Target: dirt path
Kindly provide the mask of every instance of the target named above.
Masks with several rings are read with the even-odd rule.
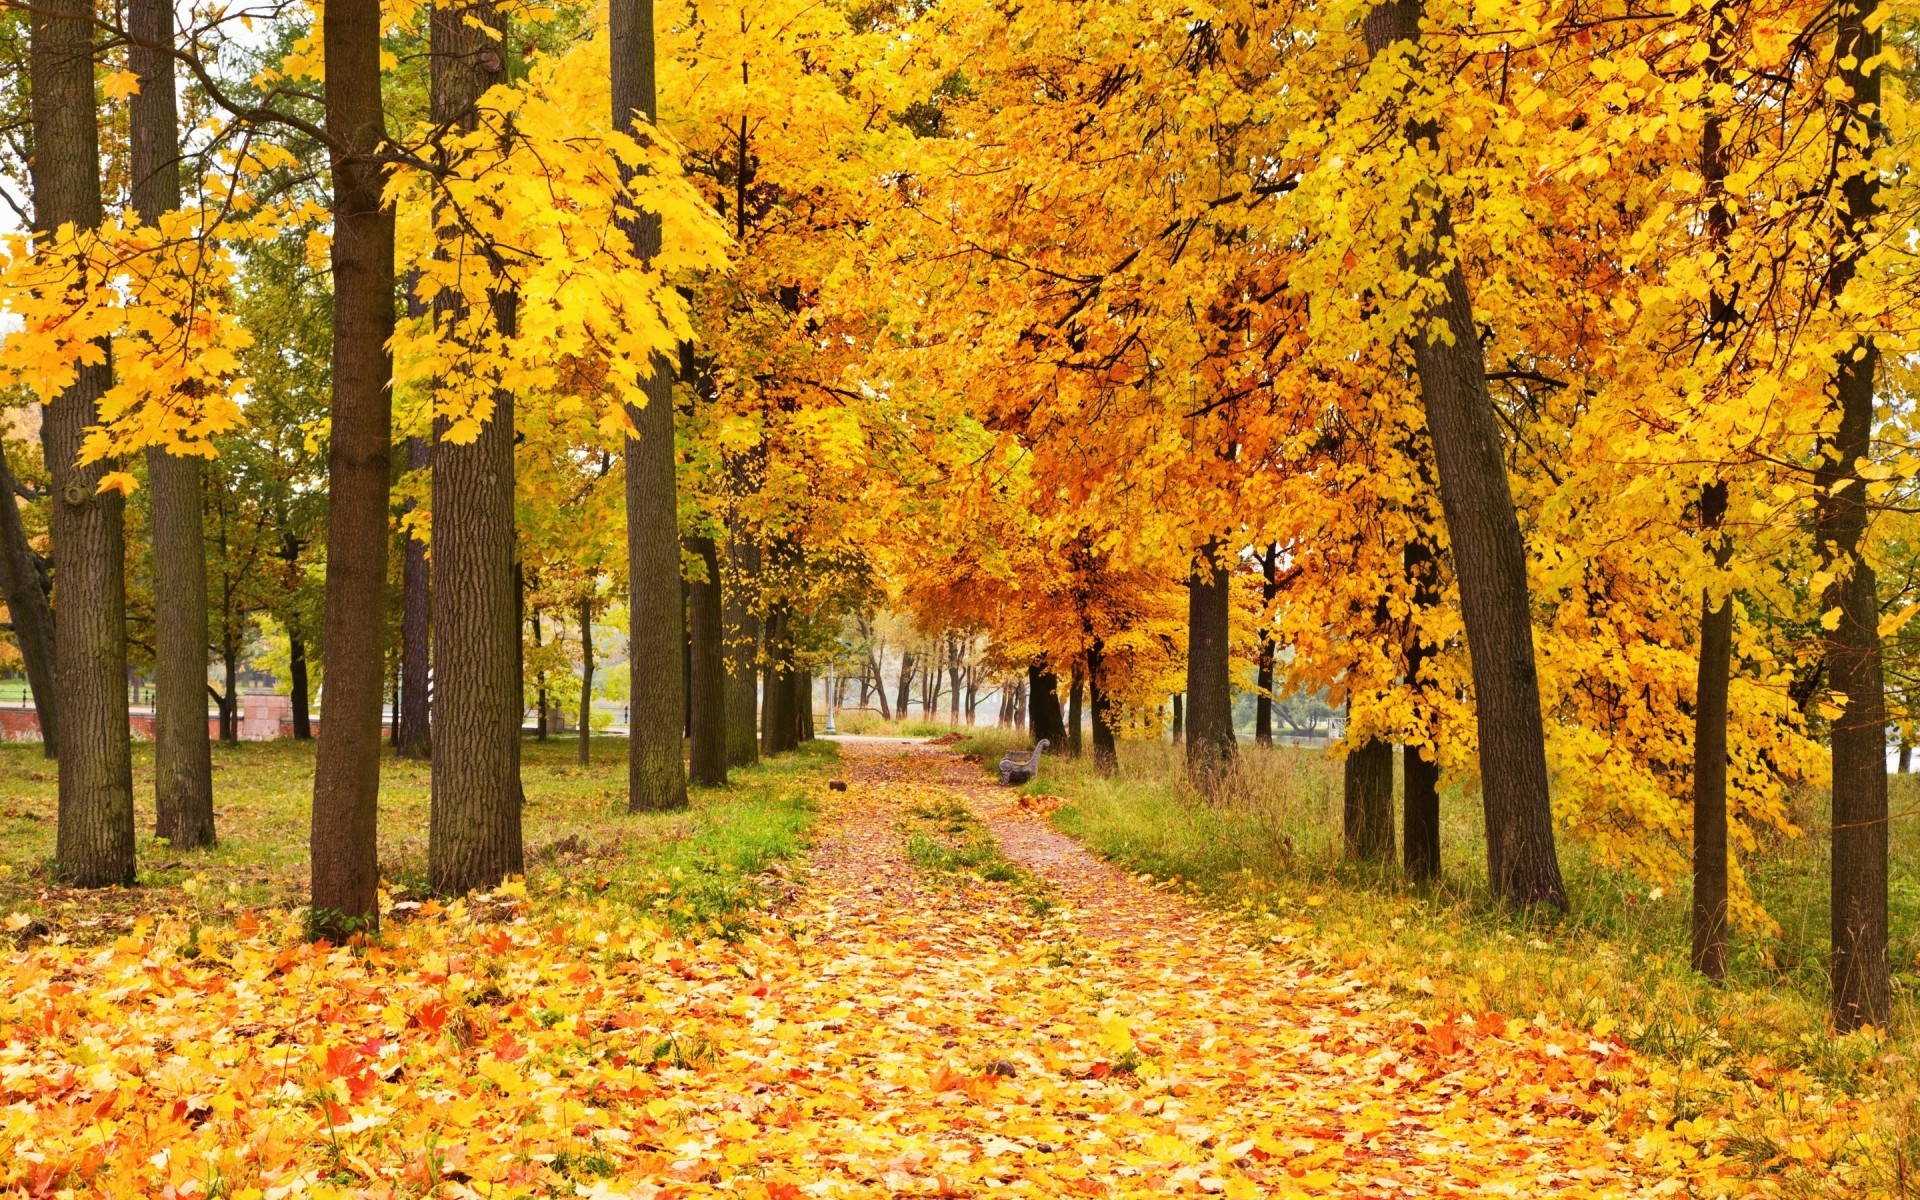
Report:
[[[825,986],[855,999],[878,1069],[858,1084],[878,1111],[865,1133],[897,1151],[879,1182],[897,1192],[972,1193],[985,1185],[1044,1195],[1162,1195],[1177,1191],[1244,1195],[1662,1195],[1719,1173],[1680,1138],[1644,1124],[1646,1098],[1622,1049],[1578,1031],[1543,1029],[1486,1015],[1435,1029],[1391,1008],[1364,978],[1285,944],[1253,946],[1229,923],[1099,861],[955,755],[922,745],[851,743],[843,747],[850,790],[813,856],[792,917],[811,933],[807,957]],[[1015,888],[922,873],[906,862],[899,825],[908,809],[960,797],[1013,859],[1044,881],[1058,908],[1042,916]]]

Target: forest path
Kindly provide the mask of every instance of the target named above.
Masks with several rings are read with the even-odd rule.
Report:
[[[1744,1170],[1697,1156],[1686,1140],[1649,1124],[1641,1067],[1620,1046],[1585,1033],[1481,1015],[1434,1026],[1393,1007],[1366,976],[1285,940],[1256,946],[1242,927],[1100,861],[958,755],[926,745],[848,742],[842,750],[849,790],[814,849],[792,917],[812,932],[808,966],[841,993],[854,997],[888,1080],[874,1079],[872,1138],[903,1138],[879,1181],[895,1193],[978,1194],[981,1185],[1040,1195],[1563,1195],[1667,1194],[1685,1186],[1738,1192]],[[907,861],[908,841],[957,800],[987,827],[1005,855],[1042,882],[989,883],[968,872],[926,870]],[[948,820],[949,841],[964,841],[967,822]]]

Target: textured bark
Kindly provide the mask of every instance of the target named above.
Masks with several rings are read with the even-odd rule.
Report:
[[[1185,720],[1188,770],[1191,778],[1203,787],[1212,787],[1235,756],[1230,687],[1230,571],[1223,547],[1210,542],[1195,559],[1189,581],[1189,633],[1188,678]]]
[[[58,691],[58,806],[55,873],[67,885],[91,887],[132,884],[136,875],[124,612],[124,497],[117,491],[99,494],[96,487],[110,464],[101,461],[83,469],[76,464],[86,429],[97,422],[97,402],[111,383],[111,365],[80,366],[76,380],[45,409],[40,436],[52,483],[56,686]],[[51,0],[30,14],[31,121],[35,153],[31,166],[37,230],[45,234],[68,222],[88,230],[102,221],[90,5],[79,0]]]
[[[795,745],[795,708],[793,690],[792,650],[789,638],[790,615],[783,601],[771,606],[765,624],[767,664],[765,674],[765,692],[761,726],[762,754],[770,756],[790,751]]]
[[[506,389],[493,390],[493,412],[469,444],[451,441],[443,424],[432,443],[433,550],[428,588],[434,662],[436,754],[433,765],[428,858],[430,888],[453,896],[491,887],[524,870],[520,760],[520,682],[516,672],[518,589],[515,568],[515,396]],[[477,124],[473,106],[483,92],[502,78],[505,20],[492,3],[437,3],[430,16],[432,118],[450,128],[470,130]],[[504,334],[512,334],[517,316],[516,296],[504,288],[491,296],[493,324]]]
[[[1185,726],[1185,699],[1183,695],[1177,694],[1170,697],[1171,717],[1171,739],[1177,745],[1182,744],[1185,740],[1186,731]]]
[[[1113,776],[1118,768],[1115,716],[1111,699],[1103,684],[1104,645],[1100,639],[1094,639],[1087,649],[1085,665],[1091,714],[1091,737],[1095,770],[1100,776]]]
[[[1065,750],[1069,756],[1077,759],[1082,755],[1083,696],[1086,681],[1083,663],[1075,663],[1072,671],[1067,712],[1066,731],[1067,735]]]
[[[373,157],[385,140],[379,55],[380,8],[378,0],[331,0],[322,14],[327,129],[334,143],[330,156],[333,190],[333,369],[328,474],[325,620],[325,714],[317,748],[311,832],[312,924],[315,934],[335,939],[377,926],[377,829],[386,616],[391,420],[389,340],[393,330],[394,219],[380,198],[385,173]]]
[[[1395,844],[1392,805],[1393,794],[1392,779],[1393,752],[1390,742],[1368,737],[1350,750],[1344,763],[1343,782],[1343,839],[1345,854],[1350,859],[1371,862],[1389,862],[1394,858]]]
[[[5,459],[4,448],[0,446],[0,600],[5,600],[41,726],[44,756],[56,759],[58,752],[58,730],[55,676],[56,664],[54,620],[40,560],[29,545],[17,502],[18,484]]]
[[[1447,329],[1448,340],[1420,332],[1410,338],[1435,456],[1443,511],[1456,562],[1474,687],[1491,889],[1501,901],[1565,908],[1567,902],[1554,842],[1526,568],[1526,552],[1507,479],[1498,420],[1486,385],[1484,356],[1464,273],[1457,261],[1443,260],[1436,247],[1452,242],[1450,211],[1443,201],[1429,209],[1433,233],[1410,255],[1416,275],[1440,281],[1443,295],[1424,314]],[[1416,0],[1394,0],[1375,6],[1364,21],[1369,51],[1378,56],[1399,43],[1418,44],[1421,4]],[[1416,146],[1432,142],[1432,125],[1416,120],[1406,132]]]
[[[1892,1018],[1888,956],[1888,819],[1884,685],[1875,575],[1858,553],[1867,520],[1866,484],[1857,465],[1870,457],[1879,348],[1869,336],[1841,351],[1832,392],[1839,419],[1816,467],[1816,531],[1825,567],[1838,575],[1826,588],[1822,606],[1839,614],[1838,624],[1825,638],[1830,683],[1845,709],[1832,723],[1831,979],[1833,1024],[1843,1033],[1869,1024],[1885,1029]],[[1851,94],[1837,102],[1847,133],[1871,145],[1883,140],[1879,64],[1882,36],[1866,27],[1866,0],[1844,0],[1837,8],[1836,58],[1840,81]],[[1827,283],[1830,302],[1836,304],[1855,274],[1860,245],[1881,209],[1875,177],[1857,173],[1843,183],[1846,206],[1840,211],[1840,243],[1847,248],[1830,267]]]
[[[154,609],[155,721],[154,730],[156,834],[178,849],[212,844],[215,838],[211,758],[205,703],[207,600],[201,459],[193,456],[174,456],[157,447],[147,450],[152,531]],[[129,47],[129,64],[141,87],[129,100],[130,162],[133,204],[142,221],[150,225],[180,205],[179,128],[173,57],[163,50],[142,45],[172,46],[174,37],[172,0],[131,0],[126,13],[134,44]]]
[[[1257,660],[1255,718],[1255,741],[1261,745],[1271,745],[1273,740],[1273,696],[1275,657],[1275,646],[1271,636],[1272,604],[1278,593],[1277,567],[1280,547],[1275,542],[1261,555],[1262,575],[1262,627]]]
[[[683,809],[688,803],[682,736],[686,700],[682,673],[683,635],[673,431],[672,366],[661,355],[643,385],[648,403],[629,412],[638,436],[628,439],[626,480],[631,626],[629,641],[631,680],[629,807],[633,812]],[[656,116],[653,0],[612,0],[609,11],[612,117],[616,130],[634,134],[636,112]],[[658,216],[642,212],[621,222],[638,256],[649,261],[661,250],[661,225]],[[623,178],[632,170],[622,163]]]
[[[814,730],[812,702],[814,677],[810,671],[800,671],[795,674],[793,687],[795,702],[796,736],[798,742],[814,740]]]
[[[689,582],[689,620],[692,663],[690,696],[691,736],[689,754],[691,780],[705,786],[724,786],[727,781],[728,751],[727,707],[722,584],[716,545],[710,536],[688,537],[687,550],[701,562],[704,579]]]
[[[1718,983],[1726,976],[1728,906],[1727,732],[1732,622],[1732,596],[1722,596],[1716,606],[1710,591],[1703,594],[1695,710],[1692,933],[1692,967]],[[1723,481],[1704,488],[1701,498],[1702,527],[1711,536],[1717,533],[1726,510],[1727,490]],[[1715,556],[1724,567],[1728,549],[1723,540],[1715,549]]]
[[[1437,765],[1422,747],[1409,744],[1402,749],[1402,821],[1403,869],[1409,878],[1420,883],[1439,879],[1441,867],[1440,815]],[[1433,653],[1418,631],[1418,614],[1440,603],[1440,590],[1436,575],[1437,565],[1431,548],[1423,539],[1410,542],[1403,551],[1403,565],[1412,585],[1414,616],[1406,644],[1406,682],[1417,697],[1424,694],[1423,672]]]
[[[431,619],[431,572],[426,541],[410,536],[405,538],[402,583],[401,691],[396,746],[400,757],[418,760],[431,758],[430,676]],[[426,438],[408,438],[408,469],[419,472],[430,467],[432,451]]]
[[[1066,741],[1066,728],[1058,694],[1057,677],[1053,672],[1037,664],[1030,664],[1028,670],[1031,723],[1034,740],[1048,740],[1050,748],[1063,747]]]
[[[582,658],[582,679],[578,729],[577,762],[583,766],[590,765],[591,756],[592,700],[595,663],[595,650],[592,637],[593,597],[591,590],[581,599],[579,618]]]
[[[289,639],[293,735],[296,740],[309,740],[313,736],[311,731],[309,685],[305,638],[300,630],[289,627]]]
[[[547,740],[549,731],[548,720],[548,696],[545,671],[536,673],[535,734],[537,740],[543,742]],[[543,626],[539,609],[532,610],[530,621],[532,644],[538,650],[543,644]]]
[[[907,715],[910,699],[910,693],[914,667],[916,659],[914,653],[909,649],[903,649],[898,682],[898,692],[895,704],[895,711],[904,722]]]

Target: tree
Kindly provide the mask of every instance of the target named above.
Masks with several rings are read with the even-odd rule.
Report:
[[[682,611],[674,461],[672,367],[663,354],[656,356],[642,384],[646,400],[632,412],[632,431],[626,445],[630,616],[629,663],[632,675],[629,759],[629,807],[633,812],[683,809],[688,803],[681,734],[686,703],[682,670]],[[657,117],[653,0],[612,0],[609,9],[612,115],[615,130],[638,138]],[[642,210],[625,219],[625,230],[641,262],[651,261],[661,252],[662,225],[659,215]],[[623,179],[635,170],[622,162]]]
[[[153,531],[155,626],[155,748],[156,834],[180,849],[212,844],[215,838],[211,758],[205,700],[207,602],[200,459],[150,446],[147,456]],[[143,223],[157,224],[165,214],[181,207],[179,134],[173,48],[173,8],[169,0],[132,0],[126,12],[132,40],[127,62],[141,85],[130,99],[130,166],[134,207]]]
[[[398,714],[396,748],[401,757],[422,760],[431,758],[430,669],[431,647],[431,572],[426,541],[422,537],[409,535],[404,544],[401,671],[401,702]],[[407,468],[410,473],[428,472],[433,454],[426,437],[412,436],[407,439]]]
[[[51,581],[44,561],[32,550],[18,503],[32,498],[7,463],[4,443],[0,443],[0,598],[7,606],[10,624],[16,638],[40,723],[45,756],[57,758],[58,730],[55,678],[56,653],[53,614],[48,600]]]
[[[1524,545],[1508,483],[1499,426],[1487,388],[1484,356],[1464,275],[1458,260],[1442,257],[1452,224],[1447,204],[1430,198],[1417,202],[1432,231],[1410,251],[1416,278],[1438,284],[1438,294],[1429,301],[1430,322],[1410,337],[1435,456],[1448,535],[1456,561],[1477,705],[1483,802],[1486,814],[1490,884],[1498,899],[1566,908],[1549,804],[1544,731],[1535,663]],[[1391,0],[1376,5],[1365,18],[1366,43],[1382,69],[1404,73],[1403,94],[1415,89],[1421,6],[1417,0]],[[1415,119],[1406,130],[1409,146],[1418,154],[1432,142],[1433,126]]]
[[[1231,573],[1224,548],[1216,542],[1207,544],[1194,559],[1189,579],[1189,615],[1186,735],[1188,773],[1204,787],[1218,786],[1222,772],[1233,762],[1235,750],[1231,695]]]
[[[311,847],[313,931],[338,939],[377,925],[377,823],[387,570],[392,360],[387,347],[394,328],[394,214],[381,197],[386,173],[379,156],[387,140],[381,86],[379,0],[335,0],[322,13],[326,119],[333,190],[333,386],[330,410],[324,635],[327,671],[326,698],[315,769]]]
[[[437,893],[457,895],[492,886],[524,870],[520,765],[521,683],[517,666],[518,606],[515,570],[515,395],[509,387],[493,385],[487,338],[513,336],[519,300],[489,249],[460,237],[461,215],[450,201],[434,217],[447,228],[440,243],[469,258],[464,267],[489,281],[478,305],[453,288],[435,294],[434,314],[440,336],[462,349],[457,358],[475,378],[445,381],[456,392],[490,390],[491,410],[462,421],[440,414],[433,441],[433,546],[431,583],[435,694],[435,748],[429,845],[429,883]],[[505,74],[506,21],[491,1],[439,3],[431,11],[432,120],[439,129],[470,133],[479,127],[479,98]],[[440,158],[450,177],[473,170],[458,148],[441,148]],[[544,737],[547,713],[543,694],[540,726]]]
[[[59,694],[59,793],[56,873],[64,882],[81,887],[132,885],[135,875],[135,840],[127,692],[124,593],[123,492],[103,485],[108,464],[79,465],[88,428],[99,423],[99,402],[113,381],[106,345],[92,362],[79,364],[73,380],[48,404],[40,432],[52,489],[56,677]],[[39,238],[56,239],[102,225],[97,110],[95,106],[91,6],[71,0],[54,0],[31,15],[32,169],[35,230]],[[75,288],[87,287],[85,260],[77,255],[68,261]]]
[[[709,534],[688,536],[686,545],[698,575],[688,581],[691,666],[690,717],[691,729],[689,764],[692,781],[708,787],[724,786],[727,780],[728,752],[728,726],[725,687],[722,580],[715,541]]]

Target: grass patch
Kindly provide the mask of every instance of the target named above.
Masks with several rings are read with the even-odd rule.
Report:
[[[815,814],[813,795],[823,789],[838,755],[831,742],[806,743],[798,752],[734,771],[728,789],[692,788],[690,809],[669,815],[626,812],[626,742],[596,737],[592,765],[578,766],[574,740],[528,741],[523,744],[524,827],[529,892],[536,894],[589,888],[649,909],[682,930],[701,927],[726,933],[767,900],[756,877],[804,848]],[[0,743],[0,912],[16,913],[79,938],[109,935],[149,913],[184,912],[197,924],[220,924],[250,910],[300,908],[306,901],[314,742],[281,741],[214,746],[217,847],[183,852],[150,835],[153,823],[153,763],[151,743],[134,745],[139,887],[85,892],[54,887],[50,874],[58,796],[55,764],[42,758],[37,745]],[[379,857],[383,881],[397,898],[418,898],[425,892],[430,766],[390,757],[383,763]]]
[[[854,736],[929,738],[950,734],[956,731],[967,731],[973,727],[952,724],[942,717],[930,719],[924,716],[916,718],[882,718],[878,713],[862,710],[842,710],[836,714],[836,733]],[[816,729],[824,729],[824,721],[816,719]]]
[[[1715,1090],[1741,1086],[1753,1070],[1799,1072],[1809,1085],[1879,1099],[1888,1121],[1881,1146],[1859,1152],[1872,1169],[1920,1162],[1920,1081],[1915,1081],[1917,953],[1920,948],[1920,824],[1914,817],[1920,779],[1895,777],[1892,893],[1896,1023],[1890,1033],[1834,1037],[1826,1022],[1826,845],[1819,835],[1770,843],[1746,864],[1756,892],[1783,927],[1777,939],[1736,932],[1727,987],[1711,987],[1689,967],[1690,895],[1686,879],[1662,889],[1598,862],[1580,845],[1562,837],[1560,854],[1573,907],[1564,917],[1503,911],[1488,901],[1479,796],[1454,789],[1443,795],[1443,877],[1432,887],[1414,888],[1392,867],[1362,867],[1340,857],[1341,764],[1320,750],[1243,746],[1240,766],[1224,799],[1209,802],[1186,785],[1181,749],[1164,743],[1128,743],[1117,778],[1101,779],[1082,761],[1048,758],[1043,765],[1043,789],[1068,799],[1052,816],[1059,828],[1131,870],[1184,885],[1214,906],[1240,911],[1260,931],[1303,940],[1339,966],[1372,965],[1403,1004],[1426,1013],[1490,1010],[1586,1027],[1604,1026],[1648,1056],[1709,1074],[1688,1104],[1711,1107]],[[1811,832],[1827,824],[1810,796],[1796,822]],[[1785,1155],[1755,1143],[1754,1152],[1770,1163]],[[991,768],[995,743],[977,742]]]
[[[1009,885],[1024,897],[1036,915],[1046,915],[1054,906],[1042,881],[1006,857],[991,834],[956,797],[933,804],[917,804],[909,808],[901,826],[909,862],[935,875],[956,879],[972,879]]]

